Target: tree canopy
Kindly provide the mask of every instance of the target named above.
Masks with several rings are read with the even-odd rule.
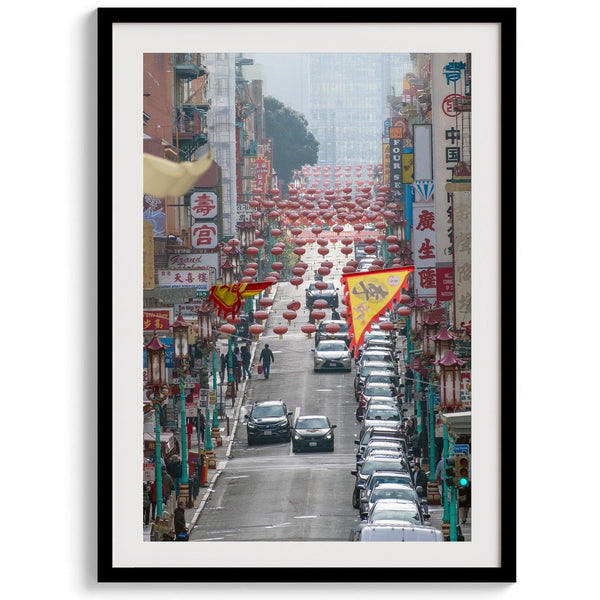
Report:
[[[304,116],[296,111],[286,106],[280,101],[267,95],[264,99],[265,119],[265,136],[273,139],[273,166],[278,175],[280,183],[286,185],[291,181],[294,170],[298,170],[304,165],[313,165],[317,162],[318,156],[319,143],[308,129],[308,122]]]

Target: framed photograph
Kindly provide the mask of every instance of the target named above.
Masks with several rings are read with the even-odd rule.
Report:
[[[512,582],[516,580],[516,292],[516,8],[258,8],[98,8],[99,169],[100,287],[110,306],[111,326],[100,345],[101,373],[111,373],[111,395],[100,389],[99,423],[98,581],[103,582],[350,582],[363,567],[379,582]],[[382,465],[404,460],[410,481],[389,484],[410,487],[415,501],[394,494],[377,502],[367,494],[364,433],[372,413],[358,414],[357,362],[320,357],[313,334],[336,308],[351,327],[358,319],[342,275],[359,270],[361,249],[365,278],[390,269],[396,282],[376,328],[394,340],[393,361],[399,382],[394,430],[401,431],[406,449],[390,450]],[[262,430],[252,408],[264,400],[282,411],[274,445],[259,443],[250,429]],[[385,286],[364,278],[363,299],[383,294]],[[306,414],[326,420],[309,434],[302,427]],[[325,257],[338,257],[351,247],[353,262],[326,265]],[[312,278],[326,307],[317,317]],[[212,292],[219,286],[240,294],[234,301]],[[294,274],[290,258],[307,266],[304,276]],[[211,306],[210,333],[204,333],[204,308]],[[249,351],[236,371],[238,345]],[[380,507],[405,511],[377,517]],[[159,543],[177,540],[183,526],[186,544]],[[337,325],[320,333],[334,337]],[[387,541],[361,546],[359,541]]]

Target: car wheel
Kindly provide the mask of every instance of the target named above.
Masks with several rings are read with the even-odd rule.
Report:
[[[255,444],[254,440],[253,440],[249,438],[248,437],[247,444],[249,446],[251,446]]]
[[[296,445],[292,444],[292,450],[294,453],[298,453],[299,452],[299,448]]]
[[[359,500],[358,489],[355,489],[353,493],[352,500],[352,502],[353,508],[358,509],[359,507]]]

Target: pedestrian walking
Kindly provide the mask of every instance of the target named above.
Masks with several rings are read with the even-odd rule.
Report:
[[[153,522],[156,516],[157,496],[157,485],[155,480],[150,485],[150,490],[151,512],[151,518]],[[165,496],[165,490],[164,483],[161,487],[161,497],[164,502]]]
[[[259,362],[261,362],[263,366],[263,372],[266,380],[269,378],[270,368],[271,362],[274,362],[274,356],[267,343],[265,345],[260,355]]]
[[[182,473],[182,464],[178,455],[174,455],[169,462],[167,466],[167,471],[170,476],[173,482],[176,497],[179,497],[179,492]]]
[[[420,498],[427,498],[427,488],[428,478],[426,472],[421,469],[419,462],[415,462],[413,469],[413,480],[415,487],[420,486],[422,490],[417,492]]]
[[[414,375],[412,370],[409,365],[405,370],[404,377],[404,387],[405,403],[412,403],[412,391]]]
[[[241,359],[243,372],[242,379],[245,379],[246,375],[250,380],[251,374],[249,369],[251,357],[249,349],[247,344],[241,347]]]
[[[150,520],[151,500],[151,491],[150,487],[147,482],[143,482],[143,521],[144,525],[148,525]]]
[[[242,362],[243,358],[240,350],[238,346],[235,346],[233,353],[234,361],[234,371],[236,384],[240,382],[242,378]]]
[[[333,308],[332,313],[332,320],[341,320],[341,317],[336,308]]]

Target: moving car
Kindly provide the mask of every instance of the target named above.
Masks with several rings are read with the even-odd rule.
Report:
[[[352,359],[350,351],[343,340],[327,340],[321,341],[317,347],[313,350],[314,354],[314,371],[339,370],[351,371]]]
[[[337,308],[339,304],[338,293],[332,282],[327,282],[327,288],[322,290],[317,288],[315,282],[311,282],[306,291],[306,307],[312,310],[315,300],[320,299],[326,300],[328,308]]]
[[[324,415],[305,415],[298,417],[292,431],[292,448],[293,452],[299,452],[302,450],[317,450],[322,449],[334,452],[334,434],[333,430],[337,425],[332,425],[328,417]]]
[[[247,422],[247,441],[249,446],[261,441],[289,441],[291,437],[291,427],[289,418],[293,412],[287,410],[285,403],[281,400],[267,400],[265,401],[258,401],[253,404],[250,414],[245,415]]]
[[[346,320],[338,320],[330,319],[330,320],[322,320],[315,334],[315,346],[318,346],[319,342],[324,339],[331,339],[342,340],[349,346],[351,338],[349,334],[349,329]],[[340,327],[339,331],[332,333],[327,332],[326,327],[330,323],[336,324]]]

